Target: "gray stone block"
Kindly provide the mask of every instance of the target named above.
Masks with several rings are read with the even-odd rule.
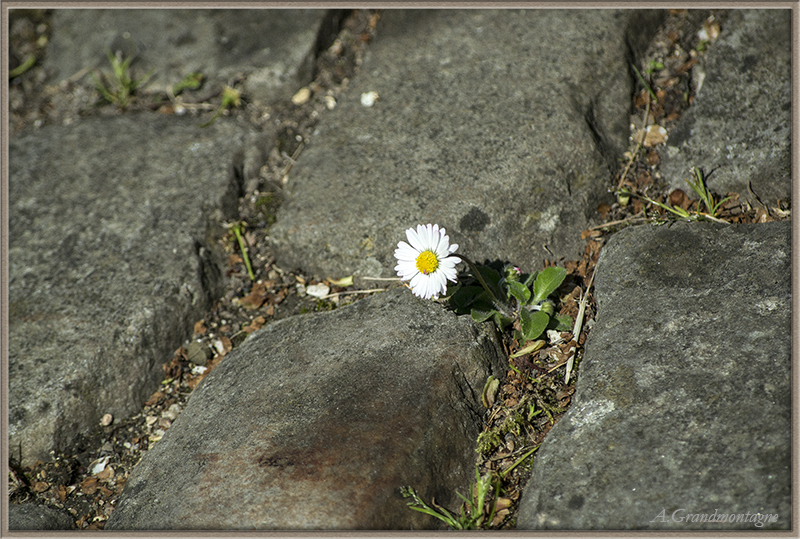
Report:
[[[311,79],[317,37],[327,11],[320,9],[56,9],[53,14],[53,39],[44,62],[57,81],[70,77],[85,68],[99,68],[110,73],[106,50],[121,50],[126,57],[137,55],[132,66],[136,76],[141,77],[151,70],[156,72],[145,89],[162,91],[180,81],[191,72],[201,72],[211,80],[210,84],[220,85],[241,74],[248,75],[246,91],[250,100],[264,104],[289,97]]]
[[[777,515],[776,521],[764,524],[762,529],[792,529],[791,474],[791,222],[776,222],[759,225],[721,225],[713,223],[677,223],[671,226],[629,228],[613,236],[601,253],[596,277],[597,318],[587,343],[572,406],[542,444],[520,506],[518,529],[597,529],[722,530],[760,529],[754,521],[718,522],[680,521],[688,515]]]
[[[481,428],[481,392],[488,375],[504,373],[502,351],[491,325],[475,326],[468,317],[457,317],[439,304],[414,297],[409,290],[398,288],[329,312],[283,319],[258,331],[228,355],[196,389],[186,409],[133,470],[118,505],[106,525],[106,530],[293,529],[414,529],[440,525],[439,521],[408,508],[398,489],[410,484],[424,497],[451,507],[459,503],[454,491],[465,493],[474,477],[475,440]]]
[[[8,503],[8,527],[9,531],[40,531],[63,530],[72,530],[76,529],[74,519],[65,511],[50,507],[33,503],[18,504],[12,503]]]
[[[106,414],[122,418],[138,409],[163,376],[162,365],[191,332],[192,325],[222,291],[222,256],[214,245],[222,231],[220,221],[236,216],[246,162],[257,161],[259,135],[237,122],[221,120],[202,130],[196,120],[150,114],[90,119],[68,126],[50,126],[20,134],[9,144],[9,430],[11,447],[22,446],[23,465],[48,458],[50,450],[68,450]]]
[[[774,204],[776,199],[789,200],[791,196],[792,73],[791,9],[765,9],[760,10],[731,10],[718,40],[710,46],[705,61],[694,68],[696,85],[701,84],[692,105],[671,131],[666,145],[660,150],[661,160],[660,171],[672,189],[679,188],[696,197],[685,181],[692,166],[703,167],[707,173],[718,167],[709,181],[710,189],[719,193],[736,192],[746,196],[754,206],[758,203],[748,190],[748,183],[752,182],[753,189],[765,203]]]
[[[405,229],[420,223],[439,223],[473,260],[503,258],[526,268],[540,267],[544,258],[578,257],[583,249],[580,232],[595,221],[597,203],[610,200],[607,191],[617,158],[627,147],[631,81],[626,59],[628,27],[636,12],[621,10],[386,10],[357,77],[318,130],[289,177],[285,200],[269,237],[280,266],[301,268],[320,277],[392,276],[395,263],[392,254]],[[372,107],[362,106],[359,96],[374,90],[380,97]]]

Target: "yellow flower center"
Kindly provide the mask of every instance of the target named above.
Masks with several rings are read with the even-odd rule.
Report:
[[[429,250],[425,250],[416,258],[416,268],[422,273],[426,275],[435,271],[439,264],[436,254]]]

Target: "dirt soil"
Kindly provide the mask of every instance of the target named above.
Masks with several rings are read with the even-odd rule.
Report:
[[[245,103],[224,113],[245,115],[257,125],[272,123],[281,133],[256,185],[251,185],[239,204],[245,245],[243,252],[233,230],[220,242],[228,254],[226,293],[204,317],[196,322],[190,345],[177,349],[172,358],[164,358],[164,381],[133,418],[106,418],[73,454],[52,454],[52,460],[22,468],[10,447],[9,492],[12,503],[33,502],[67,510],[80,530],[101,530],[116,504],[132,469],[152,445],[158,441],[185,406],[200,381],[251,333],[275,320],[308,312],[334,309],[370,295],[345,283],[318,282],[296,269],[276,267],[265,239],[280,203],[283,180],[309,140],[313,130],[358,71],[364,52],[380,26],[380,10],[353,10],[344,18],[337,40],[317,58],[316,75],[307,101],[299,93],[294,100],[264,111]],[[485,529],[515,529],[517,506],[538,447],[572,401],[585,341],[593,325],[596,308],[590,284],[596,262],[608,235],[626,226],[673,219],[674,215],[638,195],[695,213],[703,209],[679,190],[667,192],[659,180],[657,146],[664,141],[642,129],[643,124],[670,128],[692,101],[691,68],[713,41],[703,44],[697,36],[701,27],[714,39],[724,23],[723,10],[673,10],[638,66],[654,94],[640,83],[635,97],[629,158],[609,182],[609,190],[627,189],[632,195],[596,209],[604,223],[582,233],[587,245],[580,260],[551,260],[545,265],[560,265],[569,272],[558,292],[557,312],[577,318],[581,298],[588,293],[581,334],[576,341],[570,332],[551,336],[540,349],[514,357],[510,357],[530,343],[515,342],[510,332],[503,337],[510,364],[505,378],[487,396],[484,433],[476,441],[476,465],[481,475],[491,474],[495,486],[483,509]],[[10,133],[30,126],[77,121],[83,116],[121,113],[112,104],[102,102],[96,90],[85,82],[69,81],[50,87],[41,64],[50,34],[49,10],[19,10],[10,21],[10,71],[34,57],[38,61],[10,81]],[[738,193],[725,193],[731,197],[715,218],[738,223],[791,219],[790,202],[753,207]],[[163,113],[174,113],[176,101],[168,96],[138,95],[127,109],[153,108]],[[219,94],[192,103],[190,95],[182,104],[192,113],[209,120],[223,99]],[[563,383],[569,358],[575,365],[569,383]],[[328,286],[327,294],[318,293],[312,285]],[[652,60],[663,66],[647,72]],[[245,259],[249,260],[254,279],[250,279]],[[467,506],[447,509],[457,514]]]

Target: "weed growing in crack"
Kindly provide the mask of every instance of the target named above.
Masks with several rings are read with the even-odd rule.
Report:
[[[471,485],[472,496],[468,498],[457,492],[457,494],[464,502],[458,515],[454,516],[451,512],[432,501],[430,506],[418,495],[412,487],[401,487],[400,491],[403,498],[411,498],[407,505],[412,509],[432,516],[446,523],[450,529],[467,530],[481,529],[486,522],[491,522],[498,507],[500,485],[496,478],[489,474],[480,475],[479,471],[476,467],[476,481]],[[494,504],[489,503],[490,507],[486,513],[487,503],[494,491]]]
[[[708,188],[707,184],[707,180],[711,173],[706,174],[702,168],[692,167],[692,179],[684,179],[687,183],[695,192],[699,196],[699,201],[695,210],[689,210],[679,206],[670,205],[657,201],[646,196],[626,189],[619,190],[620,195],[627,196],[638,196],[649,203],[657,206],[667,211],[680,218],[688,220],[708,220],[723,223],[727,222],[717,217],[723,204],[733,197],[727,197],[717,201]],[[706,211],[700,211],[700,202],[705,206]]]
[[[241,106],[241,92],[233,87],[226,85],[222,91],[222,99],[219,107],[212,118],[199,126],[203,128],[209,126],[229,108],[237,108]]]
[[[476,477],[470,488],[472,496],[468,498],[456,493],[464,501],[458,512],[448,510],[432,501],[429,506],[411,486],[401,487],[401,495],[410,499],[408,507],[443,521],[452,529],[488,529],[506,524],[513,519],[512,507],[519,495],[516,488],[507,489],[516,480],[511,477],[528,470],[533,456],[540,444],[533,423],[552,425],[566,407],[555,403],[568,402],[568,392],[562,389],[568,382],[577,350],[577,342],[581,329],[580,321],[574,325],[571,315],[557,313],[555,303],[550,298],[565,280],[567,269],[553,266],[528,275],[512,264],[476,264],[465,256],[456,253],[458,246],[450,243],[445,229],[433,223],[406,230],[407,242],[399,242],[395,254],[398,263],[394,270],[414,294],[424,299],[438,299],[441,295],[457,314],[468,314],[476,324],[491,320],[517,351],[509,356],[508,368],[516,373],[530,394],[519,393],[512,399],[495,376],[489,376],[481,394],[482,404],[490,415],[476,445],[485,470],[476,469]],[[554,345],[560,344],[558,363],[547,370],[535,364],[530,355],[544,346],[548,339]],[[549,373],[565,365],[567,373],[563,382],[553,380]],[[468,266],[469,274],[459,277],[456,267],[460,260]],[[583,294],[579,316],[583,316],[587,295]],[[511,361],[526,361],[523,372]],[[541,371],[536,378],[529,374],[528,367]],[[571,341],[559,332],[571,332],[575,334]],[[496,461],[495,465],[485,466],[490,461]],[[510,490],[504,496],[502,489]]]
[[[134,58],[133,56],[123,59],[120,50],[115,54],[107,49],[107,56],[112,68],[112,73],[110,77],[100,71],[93,73],[97,90],[105,101],[117,105],[122,111],[129,105],[135,91],[147,83],[154,73],[153,69],[141,79],[134,79],[130,72],[130,65]]]

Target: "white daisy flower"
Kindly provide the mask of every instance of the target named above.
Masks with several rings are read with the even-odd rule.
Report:
[[[415,230],[411,228],[405,231],[409,243],[400,241],[394,255],[398,261],[398,265],[394,268],[401,280],[410,280],[409,287],[414,294],[424,299],[437,299],[439,295],[445,293],[447,288],[447,279],[456,283],[456,272],[455,267],[459,260],[456,256],[449,256],[459,248],[457,244],[450,245],[445,229],[436,224],[420,225]]]

